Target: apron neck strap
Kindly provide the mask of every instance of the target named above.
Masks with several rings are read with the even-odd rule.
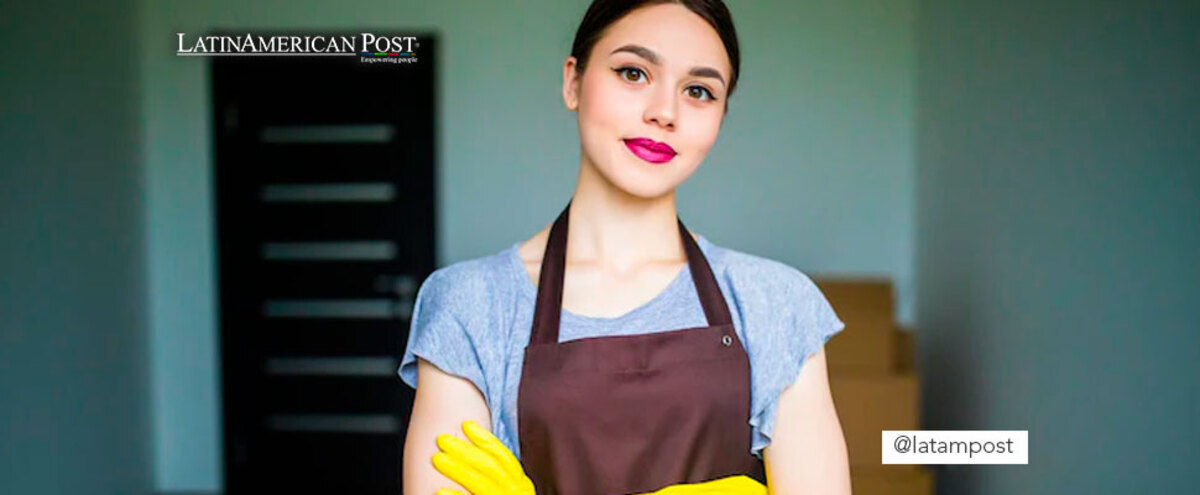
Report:
[[[541,266],[530,345],[558,343],[562,301],[570,201],[551,227]],[[709,326],[727,325],[732,323],[730,313],[710,266],[698,245],[688,232],[681,220],[677,216],[677,222],[692,278]]]

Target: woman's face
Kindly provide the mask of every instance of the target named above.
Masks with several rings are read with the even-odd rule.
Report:
[[[715,141],[724,115],[726,92],[732,68],[719,35],[705,20],[684,7],[673,4],[659,4],[636,9],[610,26],[594,46],[582,77],[576,80],[574,57],[568,58],[564,70],[564,98],[569,109],[577,110],[584,165],[590,164],[613,185],[635,196],[653,198],[672,192],[695,171]]]

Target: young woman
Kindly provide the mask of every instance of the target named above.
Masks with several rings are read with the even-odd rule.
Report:
[[[639,1],[595,0],[585,14],[563,69],[563,97],[566,108],[577,113],[581,148],[578,180],[570,200],[554,222],[530,238],[498,253],[440,268],[424,281],[418,293],[410,335],[399,376],[417,391],[404,449],[404,493],[426,495],[456,484],[431,464],[440,435],[457,432],[466,420],[486,425],[541,493],[575,495],[648,492],[672,485],[745,475],[768,486],[772,494],[850,494],[845,444],[828,388],[823,343],[844,327],[816,286],[802,273],[784,264],[722,247],[687,229],[676,215],[676,189],[697,169],[716,140],[739,76],[739,47],[729,12],[720,0]]]

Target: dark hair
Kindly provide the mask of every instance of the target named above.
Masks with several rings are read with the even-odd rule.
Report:
[[[740,56],[737,37],[730,12],[722,0],[594,0],[586,12],[577,30],[570,55],[577,59],[576,70],[580,75],[585,71],[592,48],[610,25],[616,22],[635,9],[645,6],[667,3],[673,3],[683,6],[707,21],[717,32],[725,47],[732,69],[727,95],[732,95],[737,83],[740,67]]]

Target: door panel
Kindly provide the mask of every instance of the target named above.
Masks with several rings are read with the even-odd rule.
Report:
[[[401,452],[414,394],[395,375],[406,342],[413,300],[419,284],[434,268],[434,37],[420,35],[421,61],[410,64],[363,64],[355,57],[213,57],[212,76],[222,390],[226,494],[295,492],[400,494]]]

